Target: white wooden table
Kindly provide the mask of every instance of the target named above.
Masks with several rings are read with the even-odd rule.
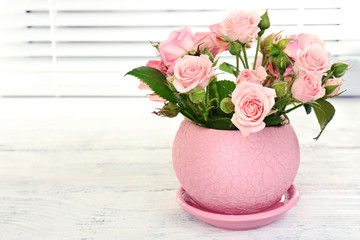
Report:
[[[179,185],[172,168],[171,151],[172,141],[181,118],[171,119],[156,117],[150,113],[156,105],[145,99],[115,99],[20,98],[16,99],[0,99],[0,240],[23,239],[126,239],[179,239],[183,240],[244,239],[304,239],[309,240],[322,239],[360,240],[360,99],[341,99],[332,101],[337,108],[337,115],[318,142],[312,139],[318,132],[315,116],[306,116],[301,108],[291,116],[301,144],[301,164],[296,180],[301,190],[301,198],[297,205],[278,221],[260,229],[245,231],[228,231],[215,228],[197,220],[179,207],[174,196]]]

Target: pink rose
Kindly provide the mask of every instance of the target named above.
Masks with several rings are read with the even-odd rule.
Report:
[[[305,103],[308,102],[313,101],[322,97],[325,95],[325,88],[321,86],[322,82],[322,76],[311,72],[309,73],[303,74],[298,77],[294,82],[291,89],[294,98],[300,101]]]
[[[260,81],[255,75],[252,71],[253,70],[245,69],[241,71],[241,72],[238,76],[236,80],[236,84],[238,84],[245,81],[250,82],[256,83],[259,84],[260,82]]]
[[[264,67],[260,66],[255,70],[251,70],[247,69],[242,70],[238,77],[236,81],[237,84],[242,82],[245,81],[254,83],[258,84],[262,84],[265,80],[267,76],[267,73]]]
[[[203,88],[207,86],[210,80],[215,74],[214,70],[212,67],[212,63],[207,55],[195,56],[187,55],[182,58],[176,61],[174,68],[174,78],[173,83],[175,87],[178,91],[182,93],[187,92],[195,88],[195,87],[199,87]]]
[[[268,115],[272,108],[275,103],[276,94],[274,89],[269,88],[256,84],[250,82],[244,81],[237,85],[232,95],[232,101],[235,106],[235,112],[231,120],[234,125],[239,129],[244,136],[248,136],[250,133],[257,132],[265,128],[264,118]]]
[[[166,67],[163,62],[155,60],[151,60],[147,62],[146,66],[154,68],[160,71],[165,73],[167,69],[166,68]]]
[[[224,35],[226,35],[226,30],[222,27],[220,23],[216,23],[218,24],[210,25],[209,27],[210,31],[216,35],[216,43],[219,48],[220,48],[220,52],[219,53],[227,50],[229,45],[229,43],[225,41],[224,40],[224,39],[219,36]]]
[[[296,55],[298,50],[302,50],[311,45],[315,44],[319,44],[323,47],[325,43],[321,40],[315,35],[311,34],[302,33],[298,35],[299,36],[293,35],[289,36],[288,38],[294,39],[294,41],[291,41],[287,46],[284,51],[287,55],[293,59],[296,59]]]
[[[248,43],[252,41],[258,37],[258,33],[260,29],[258,25],[261,19],[259,15],[255,12],[249,12],[240,10],[236,10],[231,12],[229,16],[221,22],[221,26],[224,28],[229,39],[233,41],[238,40],[242,43]]]
[[[256,76],[260,79],[261,79],[262,82],[266,79],[267,75],[267,73],[264,67],[260,66],[261,67],[257,67],[254,71],[256,72],[254,72]]]
[[[203,50],[206,48],[211,52],[214,57],[218,54],[224,51],[224,50],[217,45],[216,34],[209,32],[196,32],[194,38],[195,44],[194,44],[198,49]]]
[[[320,75],[321,75],[326,71],[328,70],[330,66],[329,59],[329,55],[327,51],[319,44],[314,44],[307,47],[302,51],[298,51],[297,54],[295,61],[294,68],[295,73],[298,73],[315,72]]]
[[[221,36],[222,35],[226,35],[226,30],[222,27],[223,26],[219,23],[215,24],[209,26],[210,31],[216,34]]]
[[[172,73],[173,67],[175,61],[194,49],[194,36],[189,26],[185,26],[183,29],[177,30],[172,32],[167,40],[160,43],[159,48],[160,55],[163,63],[169,68],[169,72]]]
[[[288,43],[288,44],[284,50],[284,54],[285,52],[290,58],[294,59],[296,58],[296,54],[298,50],[302,50],[303,49],[300,44],[298,40],[296,40],[298,39],[294,40]]]
[[[317,36],[312,34],[306,33],[300,33],[297,38],[298,41],[302,48],[304,48],[311,45],[316,44],[321,44],[319,45],[324,46],[325,43]]]
[[[331,79],[327,80],[323,86],[323,87],[332,86],[338,86],[330,95],[330,96],[334,96],[338,94],[341,86],[342,86],[343,82],[342,79],[338,78],[334,78],[336,79]]]

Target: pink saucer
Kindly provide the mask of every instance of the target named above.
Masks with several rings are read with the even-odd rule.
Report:
[[[182,187],[179,188],[177,192],[177,202],[183,209],[197,218],[213,226],[224,229],[233,230],[244,230],[258,228],[269,224],[274,221],[278,219],[285,213],[295,205],[298,201],[300,197],[300,192],[298,186],[293,183],[286,193],[283,196],[279,202],[264,210],[256,213],[239,215],[232,215],[217,213],[208,210],[200,206],[190,198],[190,197]]]

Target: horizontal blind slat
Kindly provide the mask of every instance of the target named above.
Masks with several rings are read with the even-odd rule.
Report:
[[[126,42],[124,43],[108,43],[102,42],[84,43],[82,42],[78,43],[74,42],[66,43],[57,43],[56,54],[60,57],[70,57],[74,56],[93,57],[100,57],[107,56],[111,57],[132,56],[139,56],[152,57],[156,56],[156,51],[149,43],[144,41],[145,42],[131,43]],[[31,44],[25,43],[0,44],[1,54],[2,57],[9,56],[7,57],[36,56],[51,56],[52,53],[50,41],[45,43],[35,43]],[[325,44],[327,50],[333,55],[358,55],[360,56],[359,41],[330,41]],[[249,51],[249,55],[254,55],[254,48]],[[224,56],[231,56],[227,52],[221,55]]]
[[[126,9],[182,9],[186,10],[199,9],[224,9],[228,11],[235,9],[258,9],[277,8],[284,9],[299,8],[299,2],[293,1],[288,1],[285,3],[282,1],[247,1],[244,7],[244,2],[238,1],[227,1],[226,4],[211,4],[207,1],[182,0],[181,3],[165,0],[150,1],[146,0],[106,0],[101,1],[95,0],[77,0],[75,1],[58,1],[55,6],[61,9],[69,9],[74,10],[89,9],[93,10],[100,9],[108,9],[110,10],[115,8]],[[301,5],[306,8],[324,8],[339,7],[339,1],[331,0],[326,1],[326,4],[320,1],[306,0],[301,1]]]
[[[191,26],[194,32],[201,31],[209,31],[207,25],[221,21],[229,12],[228,6],[243,9],[242,2],[230,1],[227,5],[219,6],[201,1],[185,0],[179,5],[167,0],[160,0],[155,3],[144,0],[77,0],[67,1],[53,0],[53,5],[57,11],[54,18],[55,35],[50,35],[49,0],[18,0],[19,4],[6,4],[0,10],[0,94],[5,95],[109,95],[128,95],[142,96],[146,93],[137,90],[138,79],[122,78],[129,69],[143,65],[150,59],[157,59],[153,48],[148,44],[148,40],[159,41],[166,40],[170,32],[187,24]],[[298,2],[255,1],[247,3],[246,8],[262,11],[268,7],[272,25],[270,32],[278,32],[285,29],[282,33],[283,36],[304,32],[317,34],[321,39],[330,40],[326,44],[327,48],[333,55],[332,60],[344,57],[352,61],[354,70],[358,71],[360,33],[353,30],[357,25],[349,16],[349,6],[333,0],[327,1],[326,6],[321,2],[306,0],[300,6]],[[228,54],[224,54],[221,61],[234,62]],[[52,53],[57,55],[57,61],[54,66],[51,57]],[[56,49],[51,49],[51,40],[56,40]],[[355,80],[349,80],[346,84],[352,84]],[[253,56],[251,50],[248,55]],[[353,74],[351,79],[356,79]]]
[[[63,26],[148,26],[176,25],[179,26],[189,24],[187,19],[192,19],[191,24],[194,25],[209,25],[220,21],[228,15],[229,11],[220,11],[204,12],[200,11],[178,12],[160,12],[156,13],[150,12],[133,12],[129,11],[119,12],[88,12],[57,12],[55,19],[56,25]],[[327,10],[305,10],[301,12],[302,22],[304,24],[338,24],[342,23],[342,16],[340,9],[329,9]],[[273,25],[285,24],[298,24],[299,20],[294,16],[300,15],[297,9],[284,11],[275,10],[270,12],[269,16]],[[21,26],[25,23],[27,26],[40,25],[46,23],[48,20],[48,12],[31,12],[27,14],[25,19],[20,19],[16,22],[12,23]],[[0,25],[9,23],[0,23]],[[262,14],[263,10],[258,13]],[[163,22],[165,18],[167,22]],[[24,20],[30,21],[28,22],[24,22]]]

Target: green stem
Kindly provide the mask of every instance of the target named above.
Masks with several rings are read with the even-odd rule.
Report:
[[[236,56],[236,76],[238,76],[239,72],[239,56]]]
[[[192,121],[193,122],[198,123],[198,121],[191,115],[192,114],[187,111],[183,109],[181,112],[184,116],[185,117]]]
[[[208,114],[209,99],[209,91],[210,93],[209,88],[209,84],[207,85],[205,91],[206,89],[206,95],[205,102],[204,106],[205,104],[205,114],[206,118],[203,120],[207,121],[208,120],[208,116],[209,112]]]
[[[280,81],[284,81],[284,75],[282,74],[280,74]]]
[[[263,84],[263,86],[267,86],[268,83],[270,79],[271,78],[267,78]]]
[[[207,108],[207,104],[205,103],[203,103],[204,109],[205,110],[201,111],[202,116],[205,122],[206,121],[208,120],[208,115],[207,117],[208,113]]]
[[[199,112],[199,111],[189,100],[186,95],[183,95],[181,94],[177,96],[178,102],[179,100],[179,104],[182,109],[180,112],[187,118],[193,122],[204,127],[206,127],[204,124],[203,125],[199,119],[199,114],[201,115],[201,111]]]
[[[286,114],[304,105],[304,103],[300,104],[294,107],[289,109],[284,112]]]
[[[241,57],[241,52],[239,56],[238,56],[240,59],[243,65],[244,69],[246,69],[246,65],[242,56]]]
[[[254,62],[253,66],[253,70],[257,69],[256,68],[257,59],[259,50],[260,40],[261,42],[261,37],[258,37],[256,50]]]
[[[210,88],[211,88],[215,95],[216,106],[219,107],[220,107],[219,93],[218,92],[217,86],[215,81],[212,81],[210,84]]]
[[[197,108],[193,105],[189,99],[187,99],[186,102],[187,104],[190,108],[195,114],[199,114],[199,112],[198,108]]]
[[[335,70],[335,69],[329,73],[322,81],[322,83],[324,83],[331,77]]]
[[[204,102],[203,102],[200,104],[194,105],[198,111],[201,116],[201,120],[206,121],[207,121],[206,109],[205,109],[206,107]]]
[[[243,49],[242,53],[243,52],[246,65],[246,68],[249,69],[248,60],[246,50],[246,46],[244,43],[242,46],[242,51]]]
[[[262,65],[264,68],[267,63],[269,59],[269,57],[265,57],[267,58],[263,58],[263,62]]]

